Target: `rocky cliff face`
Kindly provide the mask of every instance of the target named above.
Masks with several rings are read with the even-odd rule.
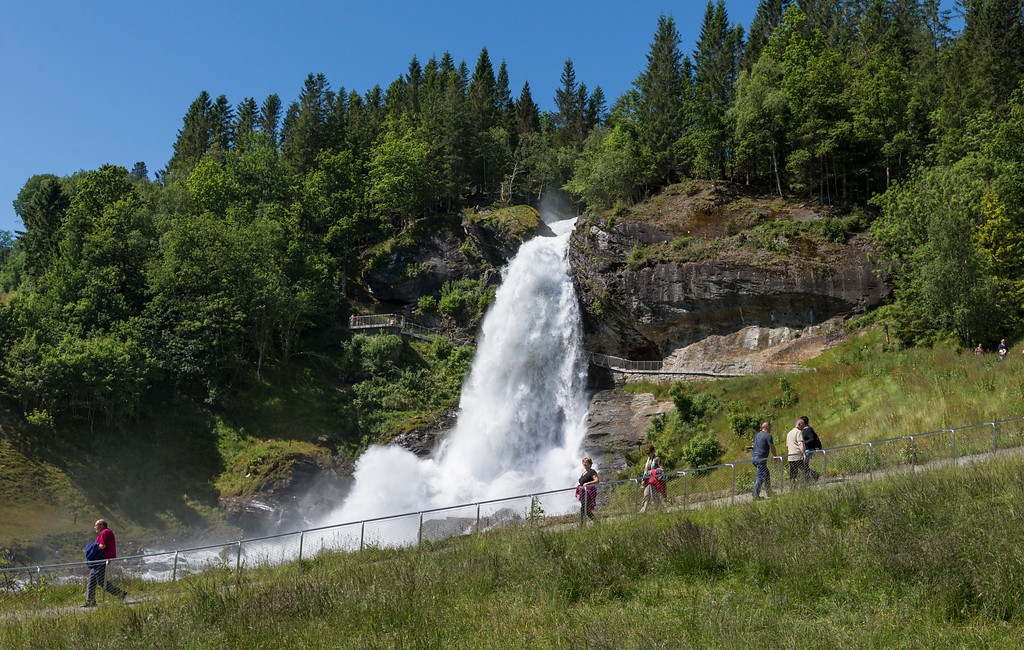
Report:
[[[632,359],[662,358],[708,337],[731,335],[751,327],[773,332],[786,329],[792,332],[823,323],[837,316],[858,313],[881,302],[891,290],[869,259],[871,248],[865,233],[833,232],[832,241],[816,233],[828,231],[812,222],[826,219],[837,229],[844,223],[835,216],[802,208],[791,212],[776,208],[755,209],[750,201],[706,196],[714,190],[695,197],[683,196],[662,202],[656,214],[639,219],[605,219],[589,216],[577,225],[570,252],[572,273],[584,313],[584,327],[590,349]]]
[[[536,210],[528,205],[494,210],[483,210],[464,217],[457,226],[445,224],[406,242],[395,245],[392,252],[368,270],[363,277],[366,289],[374,300],[402,307],[413,305],[423,296],[439,294],[445,282],[463,279],[484,277],[488,283],[500,283],[500,269],[513,256],[524,239],[535,233],[551,232],[540,220]]]

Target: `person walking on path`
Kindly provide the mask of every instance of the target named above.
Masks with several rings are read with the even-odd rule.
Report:
[[[593,511],[596,503],[597,491],[596,485],[599,483],[599,477],[597,471],[592,468],[592,459],[588,456],[582,459],[582,463],[584,470],[579,479],[579,484],[576,490],[576,495],[581,503],[581,520],[584,514],[593,521],[594,517]]]
[[[1004,337],[1000,342],[997,349],[1000,361],[1004,359],[1008,351],[1007,345]]]
[[[640,513],[644,513],[649,503],[653,500],[656,507],[662,507],[663,500],[667,495],[667,487],[661,460],[659,457],[653,457],[649,471],[645,472],[647,483],[644,494],[644,498],[640,509]]]
[[[787,434],[786,440],[788,455],[787,460],[788,464],[790,481],[795,482],[798,476],[806,477],[807,469],[804,446],[801,432],[802,420],[797,418],[793,428]]]
[[[648,445],[646,449],[647,456],[642,477],[643,493],[643,497],[639,512],[644,513],[650,501],[656,496],[650,482],[651,474],[656,456],[654,445]]]
[[[95,563],[90,562],[91,569],[87,589],[87,599],[83,607],[92,607],[96,606],[95,593],[97,585],[102,586],[107,592],[123,601],[128,594],[107,579],[106,571],[108,562],[116,558],[116,540],[105,519],[99,519],[94,523],[94,528],[98,535],[95,541],[86,548],[87,559],[93,559]]]
[[[654,459],[654,467],[652,470],[651,482],[655,493],[659,495],[662,500],[667,500],[667,480],[662,461],[659,456]]]
[[[753,499],[760,499],[761,486],[764,485],[765,492],[768,497],[772,496],[770,481],[770,473],[767,465],[769,458],[776,456],[776,450],[771,433],[772,426],[769,420],[762,423],[760,431],[754,436],[752,448],[752,460],[756,470],[756,477],[753,490]]]
[[[811,461],[814,452],[823,448],[822,444],[819,437],[814,428],[809,425],[809,418],[805,415],[798,420],[798,425],[801,431],[801,436],[805,453],[805,466],[806,476],[808,480],[818,480],[821,475],[811,468]]]

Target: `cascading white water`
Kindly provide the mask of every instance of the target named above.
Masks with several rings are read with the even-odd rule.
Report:
[[[503,280],[484,322],[475,360],[463,389],[457,425],[432,459],[422,460],[402,448],[373,446],[357,462],[354,485],[344,504],[322,522],[322,526],[569,486],[579,474],[578,453],[585,431],[584,421],[588,405],[585,390],[586,363],[583,356],[580,317],[576,296],[568,274],[567,247],[575,219],[550,223],[555,237],[537,237],[525,243],[503,272]]]

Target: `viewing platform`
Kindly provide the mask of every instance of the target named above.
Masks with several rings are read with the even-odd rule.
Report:
[[[407,320],[405,316],[397,314],[375,314],[377,315],[349,316],[349,329],[355,332],[363,331],[370,333],[386,333],[399,335],[426,341],[431,341],[438,337],[449,338],[446,334],[438,330],[427,328]]]

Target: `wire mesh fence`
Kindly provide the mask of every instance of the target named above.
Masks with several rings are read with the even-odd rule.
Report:
[[[102,588],[107,581],[133,594],[145,594],[156,583],[174,581],[210,571],[239,572],[245,569],[310,558],[324,552],[356,552],[369,548],[413,547],[453,537],[516,526],[551,527],[585,524],[589,519],[621,517],[652,508],[698,508],[752,498],[759,465],[749,459],[717,465],[665,473],[663,483],[650,491],[640,478],[600,483],[593,489],[568,488],[346,523],[263,537],[107,560],[96,593],[101,602],[117,595]],[[773,492],[800,490],[814,484],[856,477],[870,478],[879,473],[912,472],[925,465],[949,463],[995,451],[1024,446],[1024,417],[815,450],[804,459],[776,457],[765,460],[763,470]],[[85,584],[96,569],[83,562],[61,564],[0,567],[0,604],[10,599],[44,606],[59,603],[70,594],[85,596]]]

